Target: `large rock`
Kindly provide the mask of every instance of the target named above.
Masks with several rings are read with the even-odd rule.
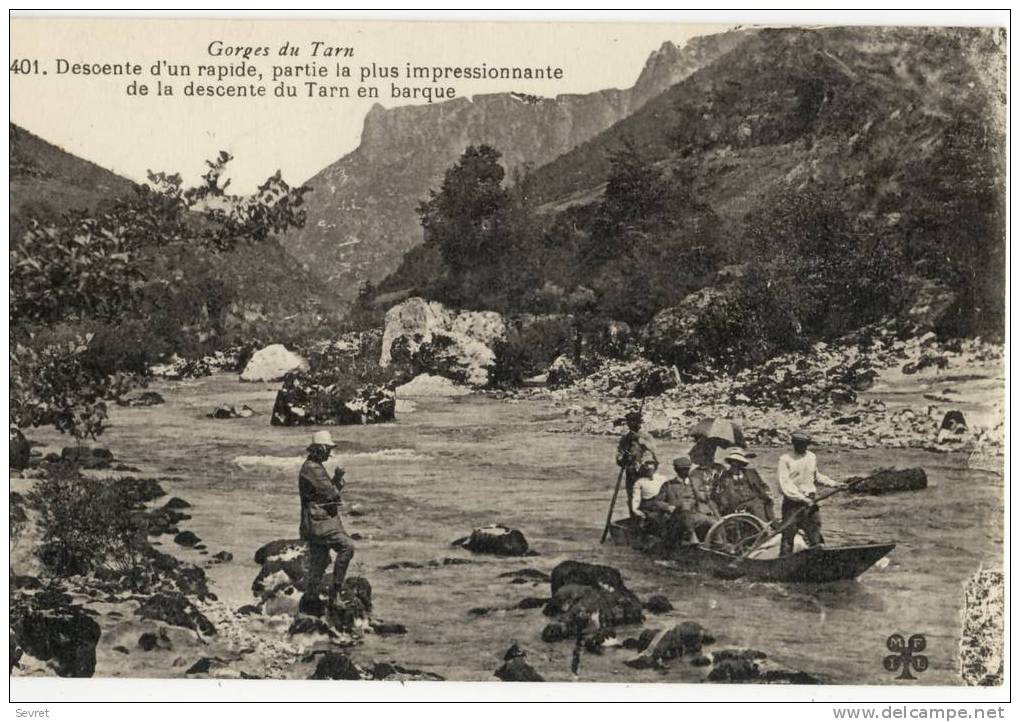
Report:
[[[170,625],[182,627],[194,630],[206,636],[216,635],[216,629],[209,619],[192,604],[184,594],[177,592],[157,593],[144,600],[142,604],[136,613],[144,619],[164,622]]]
[[[10,426],[9,433],[10,438],[9,455],[9,468],[17,470],[22,470],[28,467],[31,453],[31,446],[18,427]]]
[[[380,366],[387,367],[394,359],[410,363],[420,372],[436,373],[476,386],[487,385],[489,371],[496,359],[491,345],[506,335],[506,324],[501,314],[489,311],[460,311],[448,309],[442,304],[415,297],[389,309],[386,315]]]
[[[397,398],[452,397],[470,394],[471,390],[454,382],[446,377],[428,374],[420,374],[407,383],[395,388]]]
[[[393,387],[371,384],[355,389],[351,394],[345,394],[334,386],[324,386],[310,381],[301,374],[294,374],[287,377],[283,386],[277,394],[270,422],[273,426],[326,425],[359,425],[389,422],[395,420],[396,406],[396,395]]]
[[[966,584],[963,615],[964,623],[960,644],[960,670],[963,680],[970,686],[999,686],[1003,684],[1004,674],[1004,577],[1002,571],[979,569]]]
[[[146,407],[164,404],[165,400],[159,392],[151,391],[142,391],[124,395],[118,398],[116,402],[119,406],[134,407]]]
[[[853,484],[850,493],[859,494],[878,495],[896,492],[921,490],[927,488],[927,479],[926,472],[921,468],[912,468],[910,469],[886,469],[880,470],[868,477],[858,477],[848,480],[847,484]]]
[[[453,544],[477,553],[493,554],[499,556],[526,556],[529,552],[528,542],[521,531],[497,524],[473,530],[470,536],[456,540]]]
[[[733,293],[728,287],[709,286],[686,296],[677,305],[664,309],[656,314],[644,329],[644,344],[652,359],[672,364],[684,365],[700,361],[697,330],[699,323],[708,310],[728,303]]]
[[[82,446],[78,447],[63,447],[60,458],[65,462],[78,465],[81,469],[105,469],[109,467],[114,457],[110,450],[100,447],[93,447]]]
[[[259,600],[259,607],[268,615],[292,615],[298,613],[301,597],[306,588],[306,581],[308,566],[308,545],[300,540],[287,539],[273,541],[256,550],[255,561],[262,566],[252,585],[252,592]],[[329,623],[338,630],[346,632],[356,627],[371,627],[374,621],[369,616],[372,609],[372,588],[368,580],[359,576],[348,576],[344,581],[340,596],[340,605],[329,611]],[[332,571],[328,568],[323,577],[321,590],[329,589],[332,583]],[[322,612],[328,611],[323,607]]]
[[[686,621],[681,624],[666,630],[660,631],[648,642],[640,656],[634,660],[627,662],[628,665],[639,669],[660,667],[663,663],[690,654],[700,653],[704,645],[712,643],[714,640],[699,623]]]
[[[494,676],[505,682],[542,682],[546,680],[526,661],[526,652],[520,648],[517,644],[513,644],[504,655],[504,663],[495,671]]]
[[[307,370],[308,365],[303,357],[287,349],[283,344],[272,344],[254,353],[240,375],[240,380],[248,382],[266,382],[282,380],[288,373]]]
[[[569,386],[577,381],[581,376],[580,371],[572,360],[567,356],[561,355],[554,359],[547,370],[547,385],[551,388],[561,388]]]
[[[569,635],[596,629],[610,629],[619,625],[638,624],[643,620],[642,604],[639,598],[626,587],[618,571],[610,567],[567,560],[554,568],[551,577],[552,598],[543,610],[546,615],[557,617]]]
[[[12,665],[25,654],[47,663],[60,677],[90,677],[94,674],[96,662],[95,649],[101,635],[100,625],[82,607],[68,603],[64,595],[39,593],[29,601],[15,604],[11,611],[11,627]]]

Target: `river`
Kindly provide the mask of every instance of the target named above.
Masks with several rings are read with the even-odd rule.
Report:
[[[884,497],[837,497],[823,510],[824,527],[898,542],[890,557],[855,581],[818,587],[726,581],[669,570],[630,550],[598,543],[615,475],[613,437],[554,433],[564,415],[549,403],[531,400],[514,403],[474,396],[415,400],[416,409],[389,425],[333,428],[339,460],[348,471],[347,503],[363,515],[345,519],[348,531],[362,535],[350,573],[365,575],[373,585],[377,617],[407,625],[407,636],[368,636],[357,653],[462,680],[489,680],[512,640],[526,648],[529,660],[548,680],[570,680],[571,643],[546,644],[538,637],[547,620],[538,609],[469,614],[476,607],[512,607],[524,596],[548,597],[548,582],[513,584],[499,574],[529,566],[548,572],[561,560],[576,559],[616,566],[639,597],[664,593],[676,610],[648,617],[645,626],[660,627],[695,619],[717,637],[716,648],[735,646],[760,649],[781,666],[807,671],[839,684],[891,684],[895,676],[881,667],[889,634],[925,634],[930,665],[920,684],[959,684],[958,651],[964,583],[980,566],[1002,568],[1002,475],[968,467],[966,457],[913,450],[817,450],[821,470],[838,479],[884,466],[921,466],[928,472],[928,490]],[[270,427],[268,420],[277,385],[240,383],[230,374],[191,381],[151,385],[167,402],[152,408],[113,408],[110,428],[100,440],[124,462],[162,479],[167,492],[191,501],[193,520],[181,524],[201,536],[210,553],[229,550],[235,561],[208,568],[215,592],[231,607],[253,602],[250,585],[258,570],[252,553],[265,542],[297,535],[296,472],[312,429]],[[538,556],[525,559],[473,558],[473,564],[381,571],[389,563],[471,556],[449,542],[493,521],[522,529]],[[589,681],[700,681],[705,670],[678,663],[666,672],[633,670],[623,664],[634,653],[610,648],[600,655],[585,655],[578,679]],[[260,414],[247,419],[213,420],[205,416],[219,404],[248,404]],[[780,449],[759,449],[755,464],[772,484]],[[198,552],[181,548],[163,536],[163,548],[184,559],[199,561]],[[686,452],[683,443],[662,442],[660,458]],[[39,429],[32,439],[56,445],[63,439]]]

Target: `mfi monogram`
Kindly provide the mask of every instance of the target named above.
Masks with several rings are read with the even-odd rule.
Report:
[[[896,679],[901,680],[914,680],[911,670],[920,673],[925,671],[928,667],[928,658],[920,653],[926,649],[926,639],[924,635],[918,634],[912,635],[907,641],[901,634],[892,634],[887,641],[887,648],[893,653],[885,657],[883,661],[884,668],[890,672],[902,671]]]

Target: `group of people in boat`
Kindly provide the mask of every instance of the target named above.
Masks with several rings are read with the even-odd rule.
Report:
[[[718,439],[699,437],[688,454],[672,459],[674,476],[669,478],[659,474],[659,461],[652,438],[642,430],[643,416],[638,410],[626,414],[627,430],[620,439],[615,460],[625,477],[629,514],[668,545],[701,542],[713,524],[724,516],[741,512],[751,514],[775,528],[783,526],[780,554],[792,553],[797,532],[802,532],[807,546],[823,544],[821,520],[815,500],[817,485],[840,486],[837,482],[818,471],[816,456],[808,448],[812,440],[806,431],[796,431],[791,436],[792,449],[780,457],[777,470],[779,490],[782,496],[779,519],[775,513],[775,505],[771,489],[753,466],[745,449],[735,445],[724,450],[721,464],[716,461],[716,452],[720,445]]]

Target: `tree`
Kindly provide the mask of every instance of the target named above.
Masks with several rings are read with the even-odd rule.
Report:
[[[509,205],[509,198],[502,186],[505,173],[499,162],[501,154],[489,145],[468,147],[455,165],[446,171],[440,192],[431,191],[429,200],[423,202],[418,209],[427,240],[440,248],[445,264],[455,275],[491,263],[501,255],[501,245],[505,237],[501,226]]]
[[[149,183],[137,187],[134,195],[93,213],[74,212],[55,222],[30,221],[25,232],[11,242],[9,308],[12,423],[22,427],[51,424],[81,440],[101,434],[106,416],[105,400],[119,395],[138,382],[108,357],[103,364],[89,351],[95,337],[84,330],[93,322],[120,323],[129,318],[148,280],[146,259],[171,250],[222,252],[242,244],[262,242],[275,233],[304,224],[303,195],[309,188],[289,186],[277,171],[249,197],[228,194],[224,173],[232,156],[224,152],[210,162],[200,186],[184,189],[180,175],[149,173]],[[217,285],[213,308],[225,301],[225,292]]]

